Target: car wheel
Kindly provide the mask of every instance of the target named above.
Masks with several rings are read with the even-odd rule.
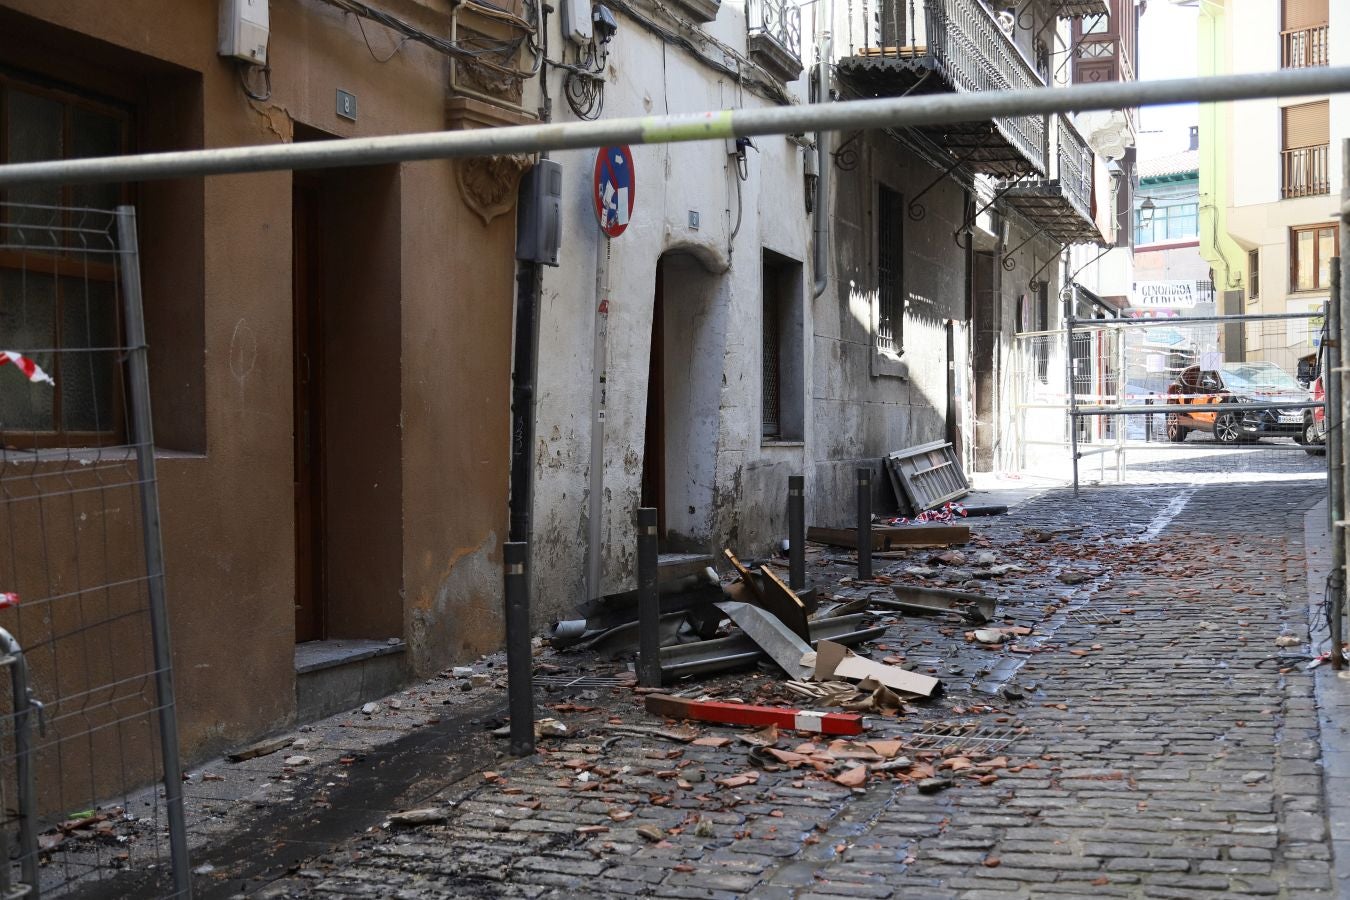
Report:
[[[1237,415],[1232,413],[1217,415],[1213,427],[1213,436],[1219,443],[1230,444],[1238,443],[1242,437]]]
[[[1190,430],[1179,423],[1176,415],[1170,415],[1167,417],[1166,430],[1167,439],[1171,442],[1177,443],[1184,442]]]
[[[1300,441],[1303,445],[1306,453],[1311,456],[1320,456],[1325,454],[1325,446],[1318,442],[1315,424],[1311,419],[1305,421]]]

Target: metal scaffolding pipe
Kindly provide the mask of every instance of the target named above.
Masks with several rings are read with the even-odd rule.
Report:
[[[1350,67],[1321,67],[1206,77],[887,98],[754,109],[721,110],[698,113],[426,133],[14,164],[0,166],[0,186],[140,181],[221,174],[376,165],[408,161],[600,147],[615,144],[653,144],[776,134],[927,126],[1017,116],[1117,109],[1184,102],[1213,102],[1350,92]]]
[[[1298,410],[1324,407],[1323,401],[1309,401],[1200,404],[1173,404],[1161,403],[1152,406],[1084,407],[1076,407],[1069,412],[1072,417],[1166,414],[1172,413],[1217,412],[1230,413],[1256,411]]]
[[[1187,316],[1163,319],[1122,319],[1124,318],[1077,320],[1076,324],[1079,329],[1089,330],[1097,328],[1109,329],[1163,327],[1174,328],[1192,324],[1237,323],[1288,320],[1308,320],[1322,314],[1310,312],[1287,313],[1199,316]],[[1056,333],[1052,331],[1019,333],[1018,337],[1024,337]]]

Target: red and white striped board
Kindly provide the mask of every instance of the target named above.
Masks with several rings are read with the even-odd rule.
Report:
[[[724,724],[762,727],[772,725],[795,730],[838,735],[857,735],[863,732],[863,718],[860,714],[824,712],[711,701],[693,700],[661,694],[649,694],[644,701],[648,712],[673,718],[688,719]]]

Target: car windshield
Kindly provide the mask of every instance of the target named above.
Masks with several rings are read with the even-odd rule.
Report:
[[[1294,378],[1274,364],[1262,362],[1225,365],[1221,367],[1222,376],[1226,387],[1232,390],[1286,390],[1297,391],[1302,389]]]

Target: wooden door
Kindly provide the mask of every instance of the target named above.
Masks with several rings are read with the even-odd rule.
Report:
[[[324,623],[325,577],[323,535],[324,516],[322,267],[320,230],[321,181],[296,175],[293,192],[293,350],[294,467],[296,578],[295,610],[297,643],[325,638]]]

